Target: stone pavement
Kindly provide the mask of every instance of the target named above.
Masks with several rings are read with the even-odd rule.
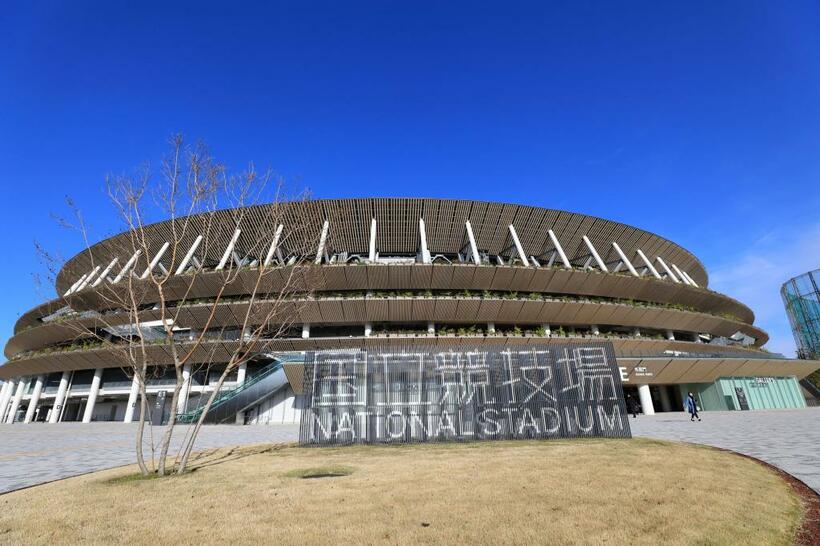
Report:
[[[111,423],[80,423],[0,425],[0,494],[5,492],[80,474],[135,463],[134,442],[137,424]],[[196,446],[198,450],[225,446],[289,442],[298,441],[298,425],[206,425],[200,433]],[[178,427],[172,440],[172,447],[178,447],[189,426]],[[146,437],[151,430],[157,444],[164,427],[148,427],[146,431]],[[145,448],[149,449],[150,444],[146,441]],[[146,456],[150,456],[150,451],[146,451]]]
[[[637,419],[629,418],[633,436],[698,443],[727,449],[755,457],[773,465],[793,475],[820,493],[820,407],[807,409],[710,412],[701,412],[702,422],[691,422],[687,413],[662,413],[650,416],[639,415]]]
[[[699,443],[728,449],[756,457],[785,470],[820,493],[820,407],[800,410],[779,410],[736,412],[702,412],[702,422],[690,423],[688,415],[681,413],[667,413],[630,419],[634,436]],[[117,423],[62,423],[57,425],[39,424],[0,425],[0,493],[84,473],[134,463],[133,444],[136,425]],[[208,425],[203,428],[196,446],[200,449],[237,445],[298,441],[298,425]],[[177,442],[184,436],[184,426],[175,433]],[[153,434],[158,438],[162,431],[162,427],[153,427]]]

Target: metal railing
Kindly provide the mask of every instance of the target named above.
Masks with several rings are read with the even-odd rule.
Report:
[[[300,354],[296,355],[277,355],[272,362],[264,367],[251,377],[247,379],[240,385],[224,385],[219,393],[214,400],[209,410],[209,412],[233,399],[252,386],[281,369],[285,362],[301,362],[304,357]],[[192,423],[197,421],[200,417],[207,401],[207,397],[203,396],[199,398],[200,404],[192,410],[177,415],[177,421],[181,423]]]

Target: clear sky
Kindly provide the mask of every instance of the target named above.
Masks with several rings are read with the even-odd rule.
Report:
[[[292,2],[288,3],[206,2],[6,2],[0,12],[0,212],[5,266],[1,270],[0,341],[9,334],[18,315],[54,292],[37,293],[30,277],[38,269],[33,240],[68,255],[80,249],[82,241],[55,226],[49,213],[62,211],[65,194],[76,198],[100,238],[118,227],[102,193],[104,174],[125,172],[161,156],[170,133],[206,141],[216,156],[238,170],[251,161],[271,168],[320,197],[363,196],[431,196],[505,201],[565,209],[618,220],[670,238],[700,256],[711,275],[711,287],[749,303],[773,338],[768,347],[792,356],[795,349],[777,290],[786,278],[820,266],[820,8],[813,0],[781,2],[739,0],[722,2],[498,2]]]

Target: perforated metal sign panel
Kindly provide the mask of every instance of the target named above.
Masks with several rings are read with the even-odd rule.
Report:
[[[306,405],[301,417],[300,440],[301,445],[327,445],[359,443],[390,443],[542,438],[603,437],[631,437],[619,371],[611,342],[536,344],[520,348],[461,346],[452,349],[409,347],[378,347],[359,350],[319,351],[306,354],[304,384]]]

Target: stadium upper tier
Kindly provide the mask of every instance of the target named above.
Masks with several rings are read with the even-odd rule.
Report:
[[[309,201],[225,211],[148,225],[142,233],[147,251],[136,251],[129,231],[99,242],[70,259],[60,271],[55,285],[60,296],[21,315],[4,353],[11,361],[0,368],[0,378],[65,369],[105,366],[105,349],[77,339],[78,326],[90,329],[130,323],[130,314],[114,308],[103,292],[150,284],[149,274],[169,278],[164,287],[166,301],[187,310],[176,319],[178,328],[193,332],[207,324],[206,339],[230,344],[231,326],[239,326],[247,305],[248,283],[263,264],[269,270],[258,293],[273,294],[291,273],[311,276],[309,294],[290,294],[293,322],[301,327],[277,343],[291,350],[362,344],[370,337],[454,338],[480,337],[488,342],[513,343],[558,336],[600,336],[619,340],[621,356],[655,356],[677,351],[742,355],[751,359],[763,355],[757,350],[769,337],[755,325],[753,312],[740,302],[708,289],[708,276],[701,262],[686,249],[648,231],[586,215],[527,206],[460,200],[400,198],[365,198]],[[219,315],[210,322],[207,316],[217,287],[229,269],[235,277],[220,296]],[[160,318],[150,304],[158,299],[145,290],[139,324],[151,324]],[[272,305],[263,298],[254,306]]]

